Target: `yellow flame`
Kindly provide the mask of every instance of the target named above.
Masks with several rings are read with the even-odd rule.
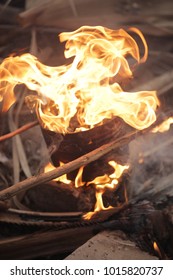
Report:
[[[162,258],[162,255],[159,247],[157,243],[154,241],[153,243],[153,247],[154,249],[157,253],[160,258]]]
[[[162,133],[168,131],[170,128],[171,124],[173,124],[173,117],[169,117],[168,119],[164,121],[159,125],[152,129],[152,132],[155,133],[160,132]]]
[[[86,183],[82,181],[82,177],[84,166],[83,166],[81,167],[80,167],[76,177],[75,180],[75,187],[77,188],[82,186]]]
[[[54,67],[47,66],[39,62],[37,58],[28,53],[18,56],[6,58],[0,65],[0,99],[3,103],[3,111],[7,111],[16,100],[16,86],[24,83],[31,92],[26,98],[26,102],[31,109],[35,109],[39,120],[42,126],[46,129],[64,134],[87,130],[102,124],[105,119],[110,119],[114,116],[118,116],[131,126],[137,129],[143,129],[149,127],[156,119],[155,112],[159,103],[155,91],[125,92],[119,84],[118,80],[128,77],[132,77],[132,71],[129,61],[133,60],[138,63],[142,63],[146,61],[148,54],[148,49],[147,44],[143,35],[137,28],[130,28],[129,31],[138,35],[142,42],[144,47],[144,55],[140,58],[140,51],[137,43],[131,35],[123,29],[113,30],[99,26],[83,26],[75,31],[61,33],[59,37],[61,42],[66,42],[64,54],[66,58],[74,58],[71,64]],[[114,168],[114,172],[110,176],[106,175],[100,176],[87,184],[94,184],[96,188],[96,202],[94,211],[105,210],[102,197],[106,188],[116,188],[119,178],[128,166],[122,166],[111,160],[109,164]],[[74,186],[79,187],[85,184],[82,180],[83,167],[81,167],[77,175]],[[67,184],[72,182],[64,175],[56,179]]]
[[[110,206],[107,208],[104,207],[102,195],[103,195],[106,188],[112,188],[112,189],[116,188],[118,184],[118,180],[121,176],[123,173],[125,169],[126,171],[129,167],[129,165],[122,166],[114,161],[109,161],[108,163],[114,168],[114,172],[110,175],[104,174],[106,175],[97,177],[92,181],[87,183],[87,185],[94,184],[96,188],[96,203],[93,212],[89,212],[84,215],[83,218],[85,219],[89,219],[93,216],[95,212],[102,210],[107,210],[111,208],[111,206]],[[127,199],[126,196],[125,199]]]
[[[61,182],[65,184],[70,184],[71,182],[71,180],[67,179],[67,175],[65,174],[57,178],[53,179],[53,181],[57,181]],[[49,162],[44,168],[44,172],[48,172],[53,170],[56,168]],[[62,166],[65,164],[61,162],[60,161],[60,166]]]
[[[135,28],[131,28],[130,31],[136,33],[142,41],[144,46],[144,56],[140,59],[139,49],[138,45],[131,35],[123,29],[117,30],[113,30],[99,26],[92,27],[88,26],[84,26],[73,32],[65,32],[60,34],[60,42],[66,41],[65,50],[65,58],[74,57],[72,64],[55,67],[47,66],[38,61],[37,58],[28,53],[19,56],[6,58],[0,66],[0,100],[3,101],[3,110],[7,110],[14,103],[16,98],[14,92],[16,85],[25,84],[31,90],[38,94],[27,96],[27,104],[36,110],[37,115],[43,127],[52,131],[63,133],[69,133],[86,130],[102,124],[103,120],[115,116],[119,116],[128,124],[138,129],[143,129],[151,125],[156,119],[155,111],[159,103],[155,91],[125,92],[118,83],[118,78],[132,77],[132,72],[128,60],[129,56],[139,63],[144,62],[148,54],[148,48],[145,40],[141,32]],[[75,116],[76,121],[73,122]]]
[[[105,207],[103,203],[102,194],[103,196],[104,190],[105,189],[96,189],[96,201],[95,205],[94,212],[89,212],[83,215],[83,218],[87,220],[91,219],[95,212],[97,212],[103,210],[107,210],[113,207],[111,206],[110,206],[106,208]]]
[[[104,174],[106,175],[96,177],[94,180],[87,183],[82,181],[82,176],[84,168],[84,166],[80,167],[75,179],[75,187],[77,188],[81,187],[86,184],[88,186],[92,184],[94,184],[94,185],[96,189],[96,201],[95,205],[94,210],[93,212],[89,212],[83,216],[85,220],[86,219],[90,219],[93,215],[96,212],[102,210],[107,210],[113,207],[111,206],[107,207],[107,208],[104,206],[102,196],[107,188],[115,189],[119,182],[118,180],[121,176],[123,174],[124,170],[126,170],[130,167],[127,165],[123,166],[119,164],[114,161],[109,161],[108,164],[114,168],[114,172],[110,175]],[[71,181],[67,179],[67,175],[65,174],[61,176],[53,180],[62,182],[66,184],[70,184],[72,182]],[[47,172],[55,169],[55,168],[50,162],[45,166],[44,171]],[[60,166],[64,166],[64,163],[60,162]],[[125,199],[127,199],[126,195],[126,191],[125,194]]]
[[[75,187],[77,188],[82,186],[86,183],[82,181],[82,177],[84,166],[83,166],[81,167],[80,167],[75,179]],[[67,178],[67,174],[64,174],[57,178],[53,179],[53,181],[59,181],[66,184],[70,184],[72,181],[68,179]],[[44,167],[44,172],[48,172],[53,170],[57,167],[53,166],[50,162]],[[62,162],[60,162],[60,166],[62,166],[65,164]]]

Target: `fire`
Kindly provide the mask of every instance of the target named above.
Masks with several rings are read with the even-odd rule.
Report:
[[[87,183],[82,181],[82,176],[84,168],[84,166],[80,167],[75,179],[75,187],[77,188],[81,187],[85,185],[88,186],[92,184],[95,187],[96,191],[96,201],[95,205],[94,210],[93,212],[89,212],[83,216],[86,219],[90,219],[93,215],[96,212],[102,210],[107,210],[113,207],[110,206],[106,208],[103,203],[103,199],[102,197],[107,187],[108,188],[115,189],[119,183],[118,179],[120,178],[124,171],[128,169],[129,165],[122,166],[114,161],[109,161],[108,164],[114,168],[114,172],[113,173],[109,175],[105,174],[106,175],[96,177],[93,181],[87,182]],[[65,174],[61,176],[53,180],[62,182],[66,184],[70,184],[72,182],[71,181],[67,179],[67,175]],[[47,172],[52,170],[56,168],[49,162],[45,167],[43,171]],[[61,166],[65,165],[61,162],[60,163],[60,167]],[[124,198],[127,199],[127,197]]]
[[[130,28],[128,32],[122,29],[117,30],[113,30],[99,26],[92,27],[88,26],[83,26],[75,31],[61,33],[59,36],[61,42],[66,42],[64,54],[66,59],[73,58],[73,62],[66,65],[51,67],[43,64],[34,56],[28,53],[19,56],[9,57],[4,60],[0,66],[0,102],[2,102],[3,112],[7,110],[16,102],[17,86],[23,84],[30,90],[26,99],[26,103],[31,109],[36,111],[37,116],[43,128],[62,134],[70,133],[74,133],[91,129],[102,124],[104,120],[117,116],[123,119],[126,123],[135,128],[141,130],[150,126],[156,119],[156,110],[159,105],[159,101],[155,91],[125,92],[118,82],[123,79],[132,77],[132,60],[136,63],[142,63],[146,61],[148,54],[148,48],[144,37],[140,31],[136,28]],[[87,183],[82,181],[82,175],[84,167],[80,168],[74,183],[76,188],[80,187],[84,185],[88,186],[92,184],[96,190],[96,201],[94,212],[91,212],[84,216],[85,219],[89,219],[95,211],[106,210],[103,201],[103,194],[107,188],[113,189],[117,187],[120,178],[124,171],[128,169],[128,165],[123,166],[111,160],[108,164],[113,167],[114,171],[111,175],[105,175],[97,177],[92,181]],[[129,32],[133,33],[138,36],[142,42],[144,49],[144,55],[140,58],[140,51],[137,43]],[[72,182],[64,175],[55,180],[68,184]],[[46,172],[55,168],[50,163],[45,169]],[[126,191],[125,193],[125,200],[127,201]]]
[[[87,185],[94,184],[94,185],[96,189],[96,203],[94,208],[94,212],[90,212],[84,215],[83,217],[86,219],[90,219],[93,215],[96,212],[102,210],[106,210],[111,208],[111,206],[110,206],[107,208],[104,207],[102,196],[106,189],[107,188],[115,189],[117,186],[119,182],[118,179],[120,178],[124,171],[128,169],[130,167],[127,165],[123,166],[119,164],[118,164],[114,161],[109,161],[108,163],[114,168],[114,172],[110,175],[104,174],[106,175],[97,177],[92,181],[87,183]]]
[[[84,166],[83,166],[81,167],[80,167],[75,179],[75,186],[76,188],[81,187],[86,183],[82,181],[82,177]],[[61,182],[65,184],[70,184],[72,181],[68,179],[67,178],[67,174],[65,174],[57,178],[53,179],[53,181],[57,181]],[[48,172],[53,170],[57,167],[55,167],[49,162],[44,168],[44,172]],[[61,162],[60,161],[60,166],[62,166],[65,164]]]
[[[71,180],[67,179],[67,175],[65,174],[59,177],[54,179],[53,181],[57,181],[61,182],[65,184],[70,184],[71,182]],[[44,172],[48,172],[53,170],[56,168],[49,162],[44,168]],[[63,166],[64,165],[61,161],[60,164],[60,166]]]
[[[34,108],[42,126],[49,130],[61,133],[74,133],[80,131],[87,130],[102,124],[104,119],[109,119],[115,116],[119,116],[127,123],[137,129],[143,129],[150,126],[156,119],[155,112],[159,102],[155,91],[125,92],[118,83],[118,78],[132,77],[132,71],[128,59],[131,58],[138,63],[142,63],[146,60],[148,53],[148,48],[145,40],[141,32],[135,28],[128,30],[139,36],[144,46],[144,56],[140,59],[139,48],[136,42],[130,34],[123,29],[117,30],[113,30],[99,26],[92,27],[88,26],[84,26],[73,32],[64,32],[59,35],[61,43],[66,41],[66,48],[64,53],[66,58],[74,58],[71,64],[54,67],[47,66],[38,61],[36,57],[28,53],[18,56],[6,58],[0,66],[0,101],[3,101],[3,111],[7,110],[16,101],[15,90],[17,85],[21,84],[25,84],[32,92],[26,99],[27,104],[33,109]]]
[[[168,119],[163,122],[159,125],[152,129],[152,132],[155,133],[159,132],[162,133],[168,131],[170,128],[171,124],[173,124],[173,117],[169,117]]]
[[[162,258],[162,255],[159,247],[157,243],[154,241],[153,243],[153,247],[154,249],[157,253],[160,258]]]
[[[82,186],[86,183],[82,181],[82,177],[84,166],[83,166],[81,167],[80,167],[75,179],[75,187],[77,188]]]

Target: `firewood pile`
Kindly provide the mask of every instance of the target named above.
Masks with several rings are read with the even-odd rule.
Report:
[[[69,125],[69,133],[56,132],[43,127],[40,118],[32,106],[28,106],[26,100],[30,100],[29,89],[23,85],[16,85],[16,101],[8,110],[4,111],[5,97],[1,99],[1,94],[10,98],[9,92],[4,87],[0,87],[0,259],[33,259],[38,258],[63,259],[89,240],[95,240],[105,238],[105,231],[111,236],[112,232],[125,236],[126,242],[134,242],[135,246],[139,248],[146,258],[146,251],[149,258],[154,256],[160,259],[173,259],[173,126],[173,99],[172,95],[173,85],[173,43],[172,38],[173,34],[173,4],[171,0],[162,1],[150,0],[145,1],[125,0],[110,0],[106,1],[98,0],[65,0],[23,1],[19,0],[9,1],[3,0],[0,5],[0,65],[8,57],[29,53],[38,58],[44,65],[59,66],[67,63],[63,55],[65,45],[58,41],[58,34],[64,32],[71,32],[83,26],[103,26],[115,30],[122,28],[127,31],[132,26],[139,29],[143,34],[147,42],[149,51],[147,61],[133,67],[133,79],[126,77],[119,77],[119,83],[125,92],[157,91],[157,95],[160,104],[156,112],[156,120],[149,126],[142,129],[137,129],[128,124],[119,115],[106,119],[98,126],[73,133],[74,127]],[[118,181],[115,188],[107,187],[102,193],[102,184],[94,181],[96,177],[110,185],[114,179]],[[124,168],[121,176],[111,177],[115,168],[114,162]],[[171,120],[168,128],[163,131],[162,126],[167,120]],[[4,69],[0,68],[0,81],[3,77]],[[104,205],[96,205],[100,196]],[[136,251],[132,249],[132,258],[136,259]],[[86,218],[87,213],[92,213],[91,218]],[[73,123],[78,123],[74,116]]]

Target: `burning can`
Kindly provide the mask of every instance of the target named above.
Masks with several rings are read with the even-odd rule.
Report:
[[[61,162],[66,163],[86,154],[89,152],[122,136],[133,129],[128,125],[121,119],[117,117],[110,120],[108,120],[101,125],[89,130],[75,133],[62,135],[63,134],[53,132],[45,129],[42,129],[43,134],[47,145],[51,153],[51,159],[54,165],[55,166],[59,166]],[[106,163],[110,160],[114,160],[118,161],[122,163],[127,161],[127,147],[122,148],[124,149],[119,149],[104,156],[98,160],[87,165],[84,169],[83,176],[83,180],[86,181],[93,180],[97,176],[107,173],[109,174],[111,171],[111,167]],[[76,170],[68,174],[68,179],[74,180],[77,174],[78,170]]]

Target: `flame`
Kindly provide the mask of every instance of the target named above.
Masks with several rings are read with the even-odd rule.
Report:
[[[153,247],[154,249],[157,253],[160,258],[162,258],[162,255],[159,247],[157,243],[154,241],[153,243]]]
[[[94,212],[100,211],[101,210],[105,210],[109,208],[111,208],[111,206],[110,206],[107,208],[105,208],[103,203],[102,196],[104,192],[104,190],[101,190],[97,189],[96,196],[96,202]]]
[[[82,181],[82,177],[84,166],[82,166],[80,167],[75,179],[75,187],[78,188],[84,185],[86,183]],[[67,178],[67,174],[65,174],[57,178],[53,179],[53,181],[59,181],[65,184],[70,184],[72,181],[68,179]],[[57,168],[55,167],[49,162],[44,168],[44,172],[48,172],[53,170]],[[65,164],[63,162],[59,162],[61,167],[62,166]]]
[[[28,53],[18,56],[6,58],[0,66],[0,100],[3,101],[3,111],[7,110],[16,101],[15,91],[16,85],[24,84],[33,92],[34,90],[37,94],[30,94],[26,99],[28,106],[35,109],[40,122],[43,127],[52,131],[63,133],[74,133],[80,131],[87,130],[102,124],[104,119],[109,119],[115,116],[119,116],[128,124],[138,129],[143,129],[151,125],[156,119],[155,111],[159,103],[155,91],[125,92],[118,83],[118,78],[132,77],[132,71],[128,59],[131,58],[138,63],[142,63],[146,60],[148,53],[148,48],[145,40],[141,32],[135,28],[131,28],[129,31],[137,34],[142,41],[144,48],[144,56],[140,59],[139,49],[138,45],[131,35],[123,29],[117,30],[113,30],[99,26],[92,27],[88,26],[84,26],[73,32],[64,32],[59,35],[61,43],[66,41],[66,48],[64,53],[66,58],[74,58],[71,64],[54,67],[47,66],[38,61],[36,57]]]
[[[82,177],[84,166],[82,166],[80,167],[75,179],[75,187],[78,188],[84,185],[86,183],[82,181]],[[72,181],[68,179],[67,178],[67,174],[64,174],[57,178],[53,179],[53,181],[58,181],[62,182],[66,184],[70,184]],[[48,172],[53,170],[57,168],[55,167],[49,162],[44,168],[44,172]],[[63,162],[59,162],[61,167],[62,166],[65,164]]]
[[[152,129],[152,132],[155,133],[159,132],[162,133],[168,131],[170,128],[171,124],[173,124],[173,117],[169,117],[168,119],[164,121],[159,125]]]
[[[84,166],[82,166],[80,167],[75,179],[75,187],[77,188],[82,186],[86,183],[82,181],[82,177]]]
[[[71,182],[71,180],[67,179],[67,175],[65,174],[57,178],[53,179],[53,181],[57,181],[61,182],[65,184],[70,184]],[[50,162],[44,167],[44,172],[48,172],[53,170],[56,169]],[[61,162],[60,161],[60,166],[62,166],[65,164]]]
[[[93,212],[89,212],[83,216],[86,219],[90,219],[93,215],[96,212],[102,210],[107,210],[113,207],[110,206],[106,208],[105,207],[103,203],[102,195],[104,194],[106,188],[108,188],[115,189],[119,182],[118,180],[121,176],[123,174],[124,170],[126,170],[130,167],[127,165],[123,166],[119,164],[114,161],[109,161],[108,164],[114,168],[114,172],[110,175],[104,174],[106,175],[96,177],[94,180],[87,183],[82,181],[82,176],[84,168],[84,166],[80,167],[75,179],[75,186],[76,188],[81,187],[86,184],[88,186],[92,184],[95,186],[96,190],[96,201],[95,205],[94,210]],[[65,174],[61,176],[53,180],[62,182],[66,184],[70,184],[72,182],[71,181],[67,179],[67,175]],[[55,168],[50,162],[45,166],[44,171],[47,172],[55,169]],[[59,166],[63,166],[64,165],[61,161]]]
[[[86,186],[92,185],[93,183],[96,189],[96,201],[95,205],[94,210],[93,212],[89,212],[83,216],[86,219],[90,219],[93,215],[96,212],[102,210],[107,210],[113,207],[111,206],[110,206],[106,208],[103,203],[102,195],[104,194],[106,188],[108,188],[115,189],[119,182],[118,180],[121,176],[123,174],[124,170],[126,170],[130,167],[127,165],[123,166],[119,164],[118,164],[114,161],[109,161],[108,164],[114,168],[114,172],[110,175],[104,174],[106,175],[96,177],[94,180],[87,183],[82,181],[82,176],[84,168],[84,166],[80,167],[75,179],[75,187],[77,188],[81,187],[86,184]],[[62,182],[66,184],[70,184],[72,182],[71,181],[67,179],[67,175],[65,174],[53,180],[54,181],[58,181]],[[47,172],[55,169],[55,168],[50,162],[44,167],[44,172]],[[125,200],[127,200],[127,195],[125,190]],[[60,163],[60,167],[61,166],[65,165],[61,162]]]
[[[97,177],[92,181],[87,183],[87,185],[94,184],[96,188],[96,203],[93,212],[89,212],[84,215],[84,219],[89,219],[93,216],[95,212],[102,210],[107,210],[113,207],[109,206],[108,208],[105,208],[103,203],[103,199],[102,197],[104,193],[106,188],[108,188],[115,189],[117,186],[119,182],[118,180],[121,176],[123,173],[125,169],[126,171],[129,167],[129,165],[122,166],[114,161],[109,161],[108,164],[114,168],[114,172],[110,175],[104,174],[106,175]]]

